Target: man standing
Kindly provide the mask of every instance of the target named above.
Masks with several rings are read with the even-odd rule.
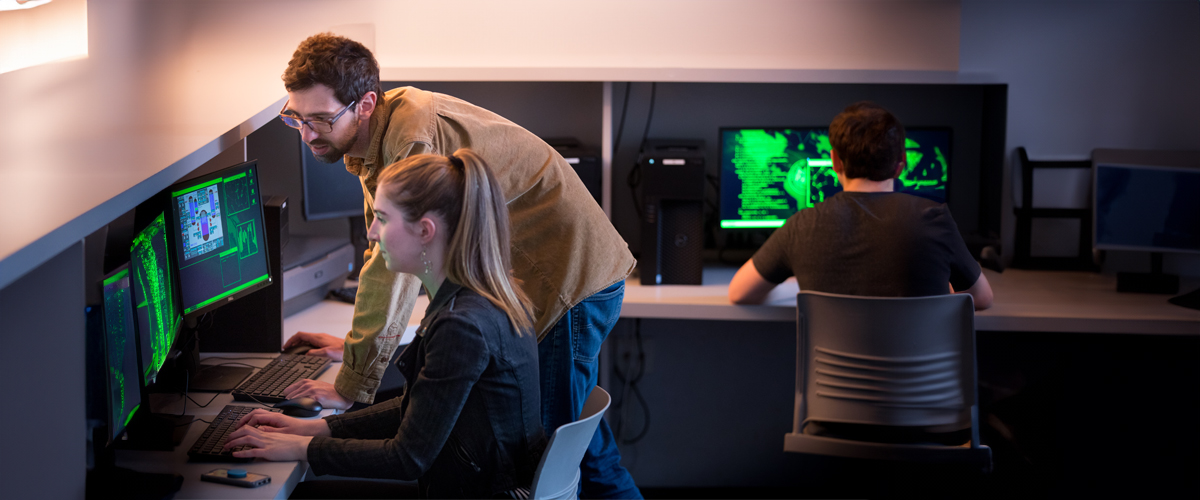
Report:
[[[512,269],[536,307],[535,328],[538,338],[543,422],[549,434],[560,425],[575,421],[597,380],[599,349],[620,314],[625,278],[636,264],[625,243],[569,165],[552,147],[521,127],[489,111],[450,96],[404,87],[382,93],[378,64],[369,50],[357,42],[328,33],[311,36],[300,44],[283,75],[288,100],[280,114],[284,122],[298,130],[316,158],[331,164],[344,156],[346,168],[362,180],[367,226],[374,220],[373,205],[378,173],[390,164],[414,154],[446,154],[468,146],[492,165],[508,201],[512,230]],[[376,243],[366,251],[351,330],[344,338],[300,332],[287,344],[307,343],[319,348],[309,352],[343,358],[344,364],[333,386],[308,379],[287,388],[288,397],[313,396],[327,407],[347,408],[355,402],[372,403],[384,371],[406,327],[420,286],[415,276],[388,272]],[[641,494],[622,465],[610,428],[602,420],[582,462],[583,496],[606,498],[641,498]]]

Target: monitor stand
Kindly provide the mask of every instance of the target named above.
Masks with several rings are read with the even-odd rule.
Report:
[[[189,383],[189,392],[230,392],[239,385],[253,372],[254,368],[239,366],[227,366],[200,364],[196,374],[192,378]]]
[[[1162,270],[1163,253],[1159,252],[1151,252],[1151,273],[1117,273],[1117,292],[1124,292],[1160,294],[1173,294],[1178,293],[1179,285],[1179,279],[1178,275],[1164,274]]]
[[[95,465],[86,471],[85,499],[107,499],[112,498],[135,499],[170,499],[180,488],[184,479],[181,475],[172,473],[155,473],[141,472],[117,466],[115,449],[119,446],[98,447],[95,451]],[[117,441],[122,444],[127,441]]]
[[[161,499],[172,498],[180,489],[183,482],[183,476],[171,473],[154,473],[140,472],[110,465],[106,465],[87,472],[86,481],[86,498],[91,499],[116,498],[141,499]]]
[[[1184,294],[1168,299],[1169,303],[1183,307],[1198,310],[1200,310],[1200,288],[1199,288],[1188,293]]]
[[[155,413],[139,413],[130,424],[127,429],[125,439],[118,441],[115,447],[119,449],[162,451],[170,451],[181,444],[194,418],[192,415],[159,414]]]

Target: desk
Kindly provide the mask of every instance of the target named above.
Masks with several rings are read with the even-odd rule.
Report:
[[[1166,295],[1116,293],[1116,277],[1087,272],[1041,271],[1010,269],[1002,273],[984,270],[995,294],[994,307],[976,313],[976,329],[982,331],[1004,331],[1181,335],[1200,335],[1200,311],[1168,304]],[[742,306],[730,304],[727,297],[728,287],[736,267],[705,267],[702,286],[673,285],[643,286],[635,280],[627,280],[621,318],[638,318],[795,322],[795,296],[799,289],[794,279],[789,279],[772,291],[764,305]],[[1190,290],[1200,285],[1200,281],[1184,279],[1182,290]]]
[[[119,466],[142,472],[177,473],[184,477],[183,485],[174,498],[287,498],[298,483],[303,480],[308,471],[307,462],[273,462],[258,460],[248,463],[188,462],[187,451],[208,425],[197,420],[190,426],[184,440],[172,451],[143,451],[117,450],[117,462]],[[284,319],[283,338],[284,342],[298,331],[321,332],[340,335],[347,331],[353,316],[353,305],[327,299]],[[273,481],[268,485],[252,489],[201,481],[200,474],[222,467],[243,468],[249,471],[270,476]],[[234,402],[230,394],[224,393],[216,396],[205,408],[198,408],[188,400],[186,412],[200,419],[209,420],[227,404],[254,404]],[[183,409],[184,398],[170,395],[155,395],[155,412],[178,414]],[[428,298],[423,295],[418,298],[413,315],[401,343],[410,342],[428,304]],[[270,353],[212,353],[201,355],[202,363],[215,363],[220,361],[210,358],[268,358]],[[317,380],[333,383],[342,363],[334,363]],[[202,404],[213,398],[213,393],[191,393],[191,397]],[[249,359],[238,361],[262,367],[267,363],[268,359]],[[333,414],[333,410],[323,410],[321,416]]]
[[[172,451],[150,451],[116,450],[116,462],[118,466],[141,472],[174,473],[183,475],[183,484],[174,498],[179,499],[201,498],[287,498],[295,487],[304,477],[308,470],[307,462],[271,462],[259,460],[247,463],[189,462],[187,452],[208,425],[198,420],[191,424],[181,444]],[[186,401],[186,413],[199,419],[210,420],[227,404],[243,404],[251,406],[259,406],[252,403],[234,402],[231,393],[222,393],[202,408],[176,395],[153,395],[154,412],[180,414]],[[271,483],[257,488],[248,488],[201,481],[199,475],[217,468],[242,468],[255,473],[271,476]],[[201,362],[213,357],[236,358],[268,358],[268,353],[214,353],[202,355]],[[335,363],[317,379],[332,383],[342,363]],[[191,393],[191,397],[203,405],[213,397],[213,393]],[[269,359],[246,359],[237,361],[262,367]],[[321,416],[332,414],[333,410],[322,410]],[[207,363],[218,362],[210,359]]]
[[[795,486],[800,469],[817,478],[827,471],[818,459],[780,454],[782,436],[791,429],[795,378],[795,280],[789,280],[772,291],[764,305],[740,306],[728,303],[728,284],[737,269],[715,266],[704,269],[704,286],[641,286],[637,280],[627,280],[623,307],[620,321],[605,344],[601,382],[620,403],[628,386],[614,375],[614,367],[638,375],[639,397],[627,398],[629,409],[615,403],[606,418],[627,420],[621,439],[642,435],[645,415],[652,415],[647,433],[633,444],[621,443],[623,462],[642,487],[686,487]],[[984,270],[996,296],[993,307],[975,314],[975,328],[981,332],[980,365],[1005,383],[1013,372],[1014,388],[1035,379],[1049,381],[1038,386],[1050,395],[1031,420],[1052,437],[1040,446],[1055,446],[1056,440],[1073,443],[1063,450],[1088,450],[1090,467],[1137,467],[1121,454],[1102,449],[1119,440],[1122,450],[1159,450],[1131,435],[1111,436],[1113,394],[1183,436],[1196,436],[1192,426],[1178,422],[1195,414],[1173,407],[1193,408],[1196,403],[1193,364],[1179,360],[1193,355],[1200,329],[1200,312],[1169,304],[1166,295],[1116,293],[1116,277],[1084,272],[1056,272],[1009,269],[1002,273]],[[1105,434],[1081,429],[1058,430],[1057,422],[1104,422]],[[1200,285],[1193,278],[1182,283],[1184,292]],[[1130,393],[1131,384],[1150,389]],[[1178,456],[1156,451],[1149,456]]]
[[[798,466],[813,467],[804,457],[779,457],[778,441],[790,426],[794,368],[795,281],[786,282],[772,292],[764,306],[736,306],[728,303],[727,288],[735,267],[706,267],[703,286],[642,286],[634,280],[627,281],[621,318],[643,318],[647,376],[641,390],[653,410],[655,424],[645,439],[634,445],[621,445],[629,467],[643,486],[728,486],[760,481],[760,486],[785,485]],[[1153,336],[1200,336],[1200,312],[1168,304],[1164,295],[1117,294],[1113,277],[1093,273],[1032,271],[1011,269],[1003,273],[985,272],[997,296],[994,307],[975,315],[978,330],[1001,332],[1129,333]],[[349,327],[353,314],[353,305],[326,300],[284,319],[284,338],[303,330],[339,335]],[[609,382],[611,364],[632,346],[629,321],[618,325],[605,346],[600,382],[616,394],[621,390]],[[195,488],[215,486],[199,482],[197,476],[212,464],[190,464],[173,457],[170,467],[143,469],[186,471],[184,489],[177,498],[211,495]],[[282,487],[274,495],[284,496],[304,476],[305,464],[273,464],[257,461],[253,466],[282,467],[281,472],[268,472]],[[410,338],[423,316],[429,298],[421,296],[415,306],[405,336]],[[222,489],[219,496],[242,494],[265,495],[265,491]],[[636,431],[638,411],[625,412]],[[200,426],[194,426],[184,444],[190,444]],[[332,368],[321,379],[331,381],[337,372]],[[621,409],[614,408],[610,420],[620,416]],[[710,433],[713,428],[725,428],[726,432]],[[706,439],[696,440],[697,433],[706,433]]]

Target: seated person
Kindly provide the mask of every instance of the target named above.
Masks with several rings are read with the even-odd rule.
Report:
[[[833,168],[844,190],[819,204],[793,214],[736,273],[729,286],[729,299],[736,304],[760,304],[775,286],[794,275],[801,289],[850,295],[899,297],[937,295],[954,292],[971,294],[977,311],[991,306],[993,297],[989,283],[968,250],[946,205],[908,194],[893,192],[893,181],[906,165],[904,128],[892,114],[872,102],[858,102],[844,109],[829,126]]]
[[[416,155],[391,165],[381,175],[368,238],[378,243],[388,270],[416,275],[432,298],[416,336],[395,363],[410,384],[402,396],[360,411],[313,420],[297,419],[256,409],[242,420],[225,447],[249,445],[254,448],[233,453],[237,458],[260,457],[270,460],[306,460],[317,475],[417,480],[421,497],[487,498],[527,493],[546,441],[540,411],[538,348],[528,299],[511,275],[509,225],[505,197],[487,165],[470,150],[460,149],[450,156]]]

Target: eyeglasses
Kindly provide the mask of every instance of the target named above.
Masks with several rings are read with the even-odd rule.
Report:
[[[285,112],[290,101],[290,99],[281,110],[280,115],[281,120],[288,126],[300,130],[302,126],[306,125],[315,132],[322,134],[327,134],[332,132],[333,126],[336,121],[352,107],[355,105],[356,101],[353,101],[330,119],[318,118],[310,120],[304,120]]]

